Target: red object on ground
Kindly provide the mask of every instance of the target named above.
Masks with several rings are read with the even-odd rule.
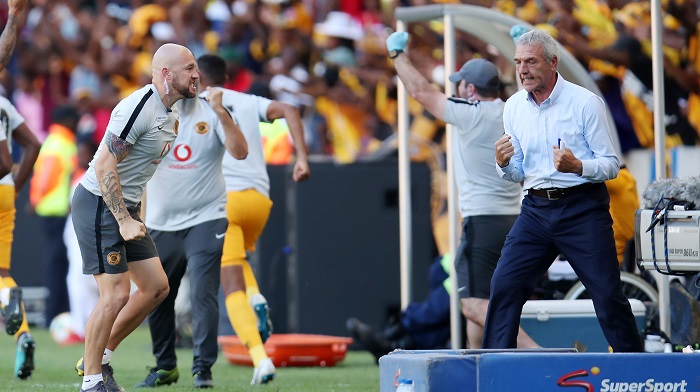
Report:
[[[338,362],[342,361],[346,356],[348,345],[352,343],[352,338],[307,334],[273,334],[264,344],[265,351],[276,367],[334,366]],[[218,340],[228,361],[233,364],[253,366],[252,360],[246,347],[242,344],[237,336],[219,336]]]

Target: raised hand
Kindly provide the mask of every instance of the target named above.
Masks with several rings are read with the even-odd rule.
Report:
[[[510,32],[510,36],[513,38],[514,42],[517,42],[518,38],[523,34],[529,30],[523,25],[515,25],[511,28]]]
[[[27,4],[27,0],[8,0],[8,10],[9,14],[14,15],[18,15],[25,9]]]
[[[394,32],[387,38],[386,43],[388,51],[396,50],[403,51],[407,44],[409,36],[408,32]]]
[[[506,134],[504,134],[495,144],[496,161],[500,167],[504,167],[508,166],[510,159],[514,154],[514,148],[510,140],[511,136]]]
[[[209,87],[208,86],[206,90],[207,94],[205,98],[212,108],[222,106],[222,98],[223,92],[221,89],[217,89]]]

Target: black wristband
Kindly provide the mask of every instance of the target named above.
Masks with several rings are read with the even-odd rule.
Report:
[[[397,49],[389,51],[389,58],[393,59],[397,57],[399,54],[403,53],[403,50],[399,49]]]

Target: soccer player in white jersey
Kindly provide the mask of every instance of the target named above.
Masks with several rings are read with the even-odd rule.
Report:
[[[0,97],[0,299],[5,320],[5,328],[7,333],[14,336],[17,342],[15,357],[14,376],[20,379],[25,379],[29,377],[34,369],[33,357],[35,346],[35,342],[30,333],[22,300],[22,291],[10,274],[11,260],[11,251],[16,212],[15,204],[16,196],[31,175],[33,166],[37,158],[41,144],[25,123],[24,119],[10,102],[5,97]],[[22,156],[15,174],[10,173],[13,165],[12,156],[12,142],[14,138],[22,147]]]
[[[139,217],[140,203],[144,187],[164,157],[170,152],[177,133],[179,114],[176,102],[184,98],[194,98],[196,94],[196,83],[199,76],[194,56],[188,49],[180,45],[168,43],[158,48],[152,59],[152,83],[136,91],[124,99],[114,108],[104,137],[86,173],[75,191],[72,203],[73,222],[83,258],[83,273],[93,275],[98,285],[100,298],[86,324],[85,339],[85,354],[76,367],[79,374],[84,374],[81,391],[122,391],[114,379],[110,361],[114,350],[169,293],[168,282],[153,241]],[[130,296],[130,278],[139,288]]]
[[[268,219],[272,203],[269,197],[269,184],[259,128],[260,121],[268,122],[283,118],[287,121],[295,146],[296,160],[293,171],[293,181],[303,181],[310,176],[302,125],[298,110],[293,106],[261,97],[223,89],[223,104],[232,112],[247,140],[250,154],[246,160],[236,160],[228,154],[224,155],[223,169],[228,195],[227,210],[229,227],[226,232],[221,268],[221,281],[228,315],[236,334],[248,349],[255,368],[251,384],[263,384],[273,380],[275,375],[275,367],[263,348],[263,341],[270,333],[267,303],[260,293],[256,280],[246,257],[246,250],[252,250]],[[224,60],[215,55],[205,55],[198,58],[201,86],[220,87],[226,82],[226,66]]]
[[[218,356],[218,327],[219,317],[218,294],[220,279],[221,258],[225,235],[228,224],[226,217],[226,189],[222,169],[223,155],[227,152],[236,159],[244,159],[248,153],[246,140],[227,109],[222,104],[222,90],[209,88],[196,99],[183,102],[180,107],[180,126],[172,153],[165,157],[148,185],[146,196],[146,223],[157,248],[169,282],[170,292],[164,301],[151,312],[148,318],[156,364],[138,387],[153,387],[175,383],[179,377],[175,347],[176,334],[175,315],[175,301],[182,277],[187,269],[191,286],[193,354],[192,372],[194,388],[213,388],[211,368]]]

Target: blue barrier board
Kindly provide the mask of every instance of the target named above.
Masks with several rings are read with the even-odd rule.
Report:
[[[429,351],[397,351],[380,358],[380,392],[395,392],[400,378],[413,380],[414,392],[508,392],[512,391],[561,392],[700,392],[700,354],[662,353],[568,353],[545,351],[540,352],[512,350],[500,352],[483,352],[467,350],[433,350]]]

